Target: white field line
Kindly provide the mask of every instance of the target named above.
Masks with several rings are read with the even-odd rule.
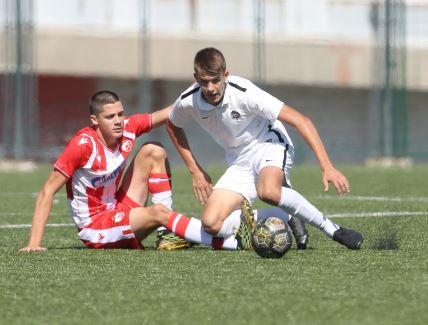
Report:
[[[417,212],[405,211],[388,211],[390,212],[384,211],[386,212],[372,212],[352,213],[330,214],[328,214],[328,217],[336,218],[357,217],[394,217],[398,216],[402,217],[413,216],[428,216],[428,211],[426,212],[421,212],[415,211]]]
[[[340,200],[363,201],[381,201],[404,202],[428,202],[428,197],[394,197],[372,196],[360,196],[348,195],[340,197],[333,195],[319,195],[317,196],[313,196],[310,198],[315,198],[319,200],[335,200],[340,199]],[[0,197],[5,197],[12,196],[10,197],[19,196],[26,196],[37,197],[38,192],[0,192]],[[173,197],[193,197],[193,194],[187,193],[173,193]],[[59,197],[66,197],[66,193],[57,193],[56,196]]]
[[[0,225],[0,229],[12,229],[25,228],[29,228],[32,226],[29,224],[18,224],[14,225]],[[75,226],[75,224],[69,223],[55,223],[51,224],[46,224],[46,227],[51,227],[55,228],[60,227],[70,227]]]
[[[316,199],[327,200],[334,200],[341,199],[339,200],[368,201],[412,202],[428,202],[428,197],[392,197],[370,196],[355,196],[349,195],[339,198],[336,196],[317,196]],[[428,215],[428,212],[394,211],[382,211],[380,212],[372,212],[350,213],[329,214],[330,217],[334,218],[357,217],[384,217],[407,216],[423,216]],[[0,196],[6,197],[27,196],[36,197],[38,193],[36,192],[0,192]],[[5,229],[28,228],[32,225],[28,224],[18,224],[16,225],[8,224],[6,225],[0,225],[0,229]],[[75,225],[71,223],[57,223],[53,224],[47,224],[46,227],[71,227]],[[4,212],[0,212],[0,217],[7,216],[25,216],[25,213],[14,212],[10,213]],[[190,194],[186,194],[176,193],[172,196],[193,196]],[[57,193],[56,196],[65,197],[65,193]],[[198,213],[187,212],[188,216],[196,215]],[[66,216],[66,215],[53,213],[50,215],[57,215]]]
[[[29,196],[35,198],[38,196],[38,192],[0,192],[0,197],[14,197],[25,196]],[[57,197],[66,197],[66,193],[64,193],[60,192],[55,195]]]
[[[31,217],[32,216],[32,212],[28,213],[20,212],[0,212],[0,217],[15,216],[27,216]],[[67,214],[61,213],[57,213],[53,212],[49,215],[51,216],[70,217],[70,214],[66,213]]]
[[[318,196],[316,197],[317,199],[334,200],[340,199],[341,200],[364,201],[382,201],[403,202],[428,202],[428,197],[392,197],[370,196],[356,196],[348,195],[340,197],[336,196]]]
[[[372,212],[352,213],[330,214],[327,216],[334,218],[358,217],[397,217],[397,216],[401,217],[422,216],[428,216],[428,212],[424,212],[398,211],[385,211],[383,212]],[[0,229],[9,229],[28,228],[32,226],[29,224],[8,224],[6,225],[0,225]],[[46,226],[55,228],[60,227],[72,227],[76,226],[72,223],[55,223],[51,224],[47,224]],[[192,216],[192,214],[188,214],[188,216]]]

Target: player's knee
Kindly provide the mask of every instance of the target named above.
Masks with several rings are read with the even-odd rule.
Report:
[[[157,161],[163,161],[167,158],[167,154],[166,151],[162,145],[158,142],[148,142],[143,145],[138,154],[138,155],[143,157],[146,159],[149,157],[154,160]]]
[[[172,211],[162,204],[158,203],[151,206],[152,212],[153,217],[157,219],[156,220],[159,224],[166,225],[168,222],[170,214],[171,216]]]
[[[215,219],[209,218],[202,218],[201,222],[203,227],[206,232],[212,235],[217,235],[219,232],[221,228],[221,224],[218,223]]]
[[[258,197],[263,201],[269,204],[274,205],[278,205],[281,195],[280,191],[277,191],[276,189],[268,187],[261,187],[257,189]]]

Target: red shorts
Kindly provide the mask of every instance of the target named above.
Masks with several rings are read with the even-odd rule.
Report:
[[[139,240],[136,238],[129,223],[129,214],[132,208],[139,207],[141,206],[124,195],[120,195],[119,193],[116,207],[114,210],[106,211],[94,217],[91,223],[80,230],[78,234],[79,239],[87,246],[91,248],[101,249],[108,248],[137,249],[143,249],[143,247]]]

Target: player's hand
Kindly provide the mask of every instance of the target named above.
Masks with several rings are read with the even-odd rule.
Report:
[[[205,171],[201,170],[196,173],[192,175],[192,182],[194,197],[203,204],[207,203],[208,198],[212,191],[212,184],[210,176],[205,172]]]
[[[19,252],[28,253],[36,253],[47,252],[48,249],[44,247],[38,246],[27,246],[19,250]]]
[[[350,192],[350,187],[348,179],[338,170],[333,167],[331,167],[331,168],[324,171],[323,174],[323,179],[324,191],[328,191],[330,181],[335,187],[338,195],[344,195]]]

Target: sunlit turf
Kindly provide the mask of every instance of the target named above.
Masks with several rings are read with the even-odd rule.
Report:
[[[214,251],[203,246],[181,251],[160,252],[153,250],[154,236],[145,240],[146,251],[108,250],[88,250],[78,241],[74,227],[47,227],[44,243],[50,250],[44,254],[18,254],[18,249],[27,243],[29,228],[1,228],[0,267],[1,305],[0,324],[293,324],[428,324],[428,245],[426,237],[428,230],[428,166],[422,165],[406,169],[395,168],[389,169],[346,166],[341,167],[351,181],[352,191],[346,198],[336,198],[333,190],[323,193],[319,169],[314,166],[297,166],[293,173],[293,185],[323,211],[331,215],[336,222],[361,231],[365,237],[365,245],[361,251],[350,251],[331,241],[315,228],[310,228],[310,248],[305,251],[297,251],[294,247],[284,258],[276,260],[261,259],[252,252]],[[36,194],[49,170],[45,165],[34,172],[24,173],[0,173],[0,225],[30,224]],[[191,182],[186,170],[175,167],[173,185],[175,209],[191,216],[198,217],[202,209],[192,197]],[[71,224],[65,200],[65,196],[62,191],[57,197],[49,223]],[[222,168],[209,168],[214,181],[221,173]],[[364,216],[371,213],[383,213],[384,217]]]

